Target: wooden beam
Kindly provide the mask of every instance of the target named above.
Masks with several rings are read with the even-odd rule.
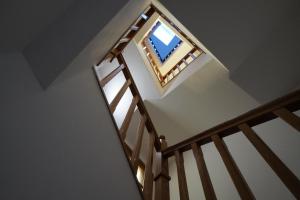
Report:
[[[199,174],[201,179],[202,185],[206,199],[207,200],[215,200],[217,199],[209,175],[205,162],[202,150],[201,149],[196,143],[193,143],[192,146],[193,153],[195,158]]]
[[[139,98],[136,96],[133,97],[133,98],[130,106],[124,120],[120,129],[120,134],[123,141],[125,140],[128,128],[134,112],[136,106],[138,101],[139,101]]]
[[[115,97],[110,104],[110,110],[113,114],[115,110],[120,101],[125,93],[127,89],[130,85],[131,84],[131,80],[127,80],[123,85]]]
[[[222,139],[217,135],[215,135],[211,137],[216,147],[219,152],[224,163],[231,177],[234,184],[237,189],[241,199],[246,200],[255,199],[255,198],[250,189],[239,169],[232,157],[226,145]]]
[[[137,160],[138,161],[141,148],[143,136],[144,130],[146,119],[146,117],[145,116],[141,116],[141,117],[137,131],[137,139],[132,155],[132,159],[131,157],[132,164],[135,170],[136,169],[137,171],[138,164]]]
[[[188,200],[189,198],[188,190],[187,185],[185,172],[184,165],[184,161],[182,153],[183,152],[175,151],[175,157],[177,169],[178,181],[180,197],[180,200]]]
[[[124,67],[124,65],[122,64],[114,70],[104,78],[101,80],[100,79],[100,83],[101,87],[103,87],[118,74]]]
[[[293,173],[276,155],[265,143],[255,132],[251,127],[244,123],[244,124],[239,125],[239,128],[254,146],[256,149],[261,155],[282,181],[293,194],[297,199],[300,199],[300,182],[299,180]]]
[[[285,108],[281,108],[272,112],[279,117],[287,123],[293,127],[300,132],[300,118],[296,115]]]
[[[153,160],[153,153],[154,143],[155,137],[153,133],[150,133],[149,136],[149,141],[148,148],[147,159],[145,167],[145,171],[144,188],[143,192],[144,194],[144,199],[147,200],[152,200],[153,186],[153,174],[152,170]]]

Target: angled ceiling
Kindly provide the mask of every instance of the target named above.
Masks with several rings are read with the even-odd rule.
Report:
[[[75,0],[62,0],[58,1],[42,0],[28,0],[24,1],[14,0],[0,0],[0,25],[1,29],[0,34],[0,53],[5,53],[9,52],[22,51],[25,46],[38,35],[48,26],[67,10],[68,8]]]
[[[231,79],[235,82],[243,89],[257,100],[264,103],[283,95],[299,87],[300,82],[299,69],[300,60],[298,55],[300,43],[299,33],[300,29],[300,2],[297,0],[288,0],[284,1],[280,0],[267,1],[255,0],[250,1],[246,0],[235,0],[221,1],[217,0],[203,1],[194,0],[186,1],[177,0],[169,1],[163,0],[162,2],[178,19],[183,24],[225,65],[230,72]]]

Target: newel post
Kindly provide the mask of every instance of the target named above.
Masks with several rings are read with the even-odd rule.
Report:
[[[155,183],[155,200],[168,200],[170,199],[169,186],[169,182],[171,178],[169,175],[169,171],[168,160],[167,158],[163,158],[161,152],[158,152],[157,155],[157,159],[156,174],[154,179]],[[167,143],[164,136],[163,135],[159,137],[161,145],[161,150],[163,150],[167,148]]]

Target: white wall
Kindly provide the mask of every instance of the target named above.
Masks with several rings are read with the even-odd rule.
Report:
[[[0,89],[1,93],[0,104],[0,131],[1,135],[0,156],[1,163],[0,170],[1,181],[0,199],[31,199],[124,199],[141,199],[121,146],[115,129],[98,87],[96,80],[91,67],[72,77],[65,73],[54,83],[47,90],[43,90],[35,78],[27,62],[21,54],[0,55]]]
[[[143,99],[157,99],[161,98],[162,93],[161,92],[158,87],[159,87],[156,83],[155,77],[153,77],[146,65],[145,62],[139,52],[137,45],[133,39],[128,45],[124,51],[123,55],[125,59],[129,69],[132,75],[140,93]]]
[[[212,61],[205,66],[162,100],[158,101],[147,101],[147,106],[157,129],[159,133],[163,133],[168,140],[169,146],[193,135],[201,132],[230,119],[258,106],[258,103],[229,79],[228,72],[219,66],[215,61]],[[261,157],[247,139],[240,133],[225,138],[225,141],[237,164],[257,199],[295,199],[292,195]],[[297,158],[300,150],[300,135],[292,128],[277,119],[254,128],[257,133],[298,177],[300,176],[300,162]],[[222,161],[216,149],[212,143],[202,146],[207,166],[218,199],[232,200],[240,198]],[[204,198],[203,192],[195,161],[192,152],[184,152],[185,166],[190,199],[200,199]],[[170,167],[170,174],[172,178],[170,183],[171,195],[171,200],[179,199],[177,175],[176,167],[173,156],[169,161]]]
[[[171,135],[166,135],[170,144],[173,144],[216,125],[222,122],[226,121],[251,109],[256,107],[258,103],[246,93],[233,83],[228,76],[228,71],[215,61],[211,60],[173,91],[161,100],[150,100],[146,102],[151,114],[151,110],[158,109],[186,131],[182,134],[179,129],[178,134],[172,133],[168,133]],[[163,123],[161,118],[157,116],[153,116],[154,120],[158,124]]]

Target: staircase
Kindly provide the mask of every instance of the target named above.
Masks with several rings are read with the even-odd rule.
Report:
[[[291,171],[257,134],[252,127],[265,123],[276,118],[279,118],[300,132],[300,118],[292,112],[294,112],[300,109],[300,90],[296,91],[262,106],[192,137],[169,147],[167,146],[166,139],[163,135],[159,136],[154,126],[132,77],[122,53],[122,51],[145,22],[153,13],[155,8],[151,5],[130,27],[116,43],[99,64],[106,60],[112,61],[117,60],[118,66],[103,78],[98,77],[99,86],[105,99],[117,132],[133,174],[135,178],[140,165],[144,167],[144,182],[140,183],[136,177],[137,185],[142,195],[145,200],[166,200],[170,199],[169,181],[170,181],[168,161],[171,157],[175,157],[178,180],[180,199],[185,200],[189,199],[189,196],[184,164],[184,152],[192,150],[197,166],[206,199],[217,199],[204,158],[201,146],[209,143],[213,143],[218,151],[233,182],[238,192],[241,199],[255,199],[255,195],[251,190],[226,145],[223,139],[241,131],[244,135],[252,144],[260,155],[276,174],[296,199],[300,199],[300,182],[296,175]],[[128,88],[132,95],[132,99],[124,120],[119,128],[113,114]],[[120,73],[122,72],[126,80],[111,102],[108,101],[103,88]],[[128,146],[125,141],[128,129],[135,111],[139,112],[139,124],[136,133],[136,142],[133,150]],[[142,162],[140,158],[142,143],[145,127],[149,134],[147,143],[148,149],[145,163]],[[154,168],[154,156],[156,159],[156,165]]]

